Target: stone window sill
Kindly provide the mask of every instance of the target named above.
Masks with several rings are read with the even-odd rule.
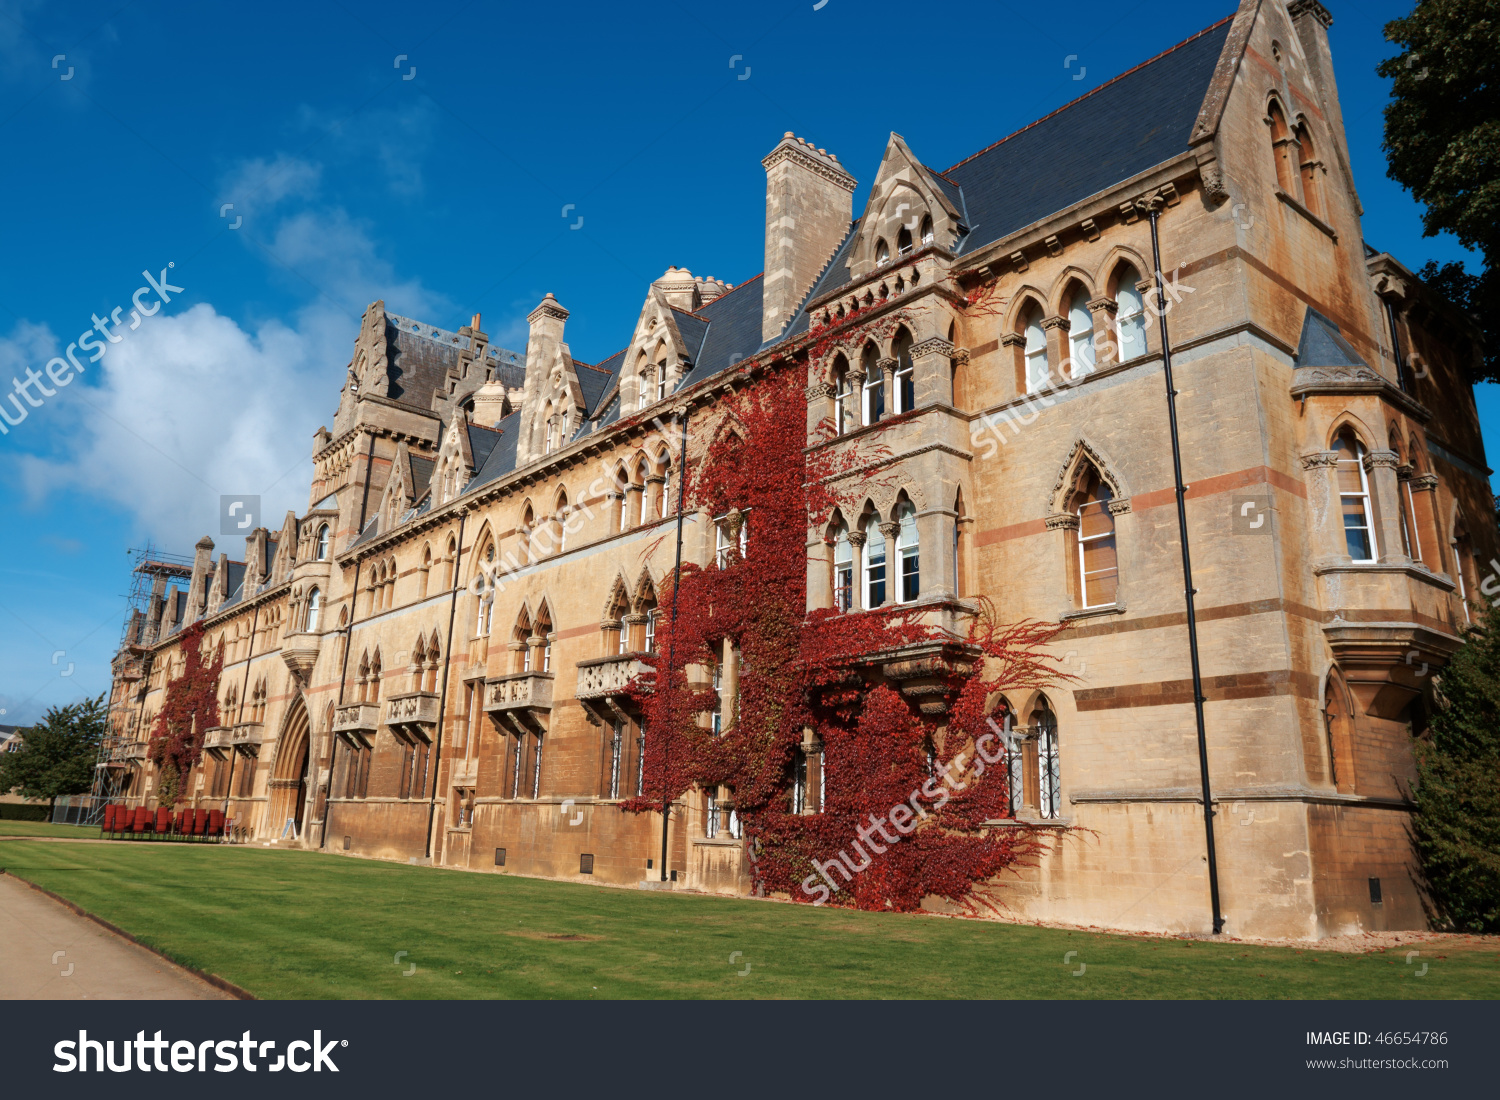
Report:
[[[1125,613],[1127,609],[1123,603],[1117,602],[1113,604],[1083,609],[1072,609],[1059,614],[1059,621],[1066,623],[1072,621]]]
[[[1337,243],[1338,237],[1335,230],[1298,200],[1278,187],[1275,192],[1278,199],[1308,220],[1313,226]]]

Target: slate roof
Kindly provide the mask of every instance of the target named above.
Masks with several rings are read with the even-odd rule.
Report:
[[[520,411],[513,411],[498,422],[496,434],[497,440],[487,454],[485,461],[479,465],[475,476],[465,488],[466,491],[495,480],[515,470],[520,421]]]
[[[1329,367],[1368,366],[1353,347],[1341,334],[1339,325],[1309,306],[1306,311],[1305,318],[1295,362],[1296,367],[1325,366]]]
[[[476,471],[482,467],[501,437],[499,430],[478,425],[468,424],[470,450]]]
[[[970,232],[959,244],[959,254],[971,252],[1187,151],[1189,135],[1201,108],[1232,21],[1232,15],[957,164],[939,176],[959,185]]]
[[[600,401],[607,394],[618,378],[619,370],[625,355],[624,348],[598,365],[589,365],[574,361],[575,371],[585,403],[585,415],[591,417],[596,415]]]
[[[684,386],[696,383],[723,370],[755,353],[762,346],[763,279],[757,275],[705,305],[694,315],[676,314],[680,324],[685,316],[702,318],[707,321],[700,349],[691,369],[678,385]],[[689,334],[684,330],[683,335],[686,340]]]
[[[471,347],[471,338],[392,313],[386,313],[387,348],[391,398],[430,413],[434,395],[445,392],[448,371],[458,369],[459,351]],[[490,345],[486,347],[485,363],[495,369],[495,377],[512,389],[524,385],[525,359],[523,354]]]
[[[432,473],[435,466],[435,460],[414,454],[409,456],[413,477],[412,495],[413,499],[419,499],[426,491],[430,483]]]

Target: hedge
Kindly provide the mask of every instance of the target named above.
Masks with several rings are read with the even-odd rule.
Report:
[[[0,803],[0,820],[11,820],[44,822],[50,820],[51,812],[48,806],[40,805],[13,803]]]

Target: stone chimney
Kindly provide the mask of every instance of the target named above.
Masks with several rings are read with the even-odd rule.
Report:
[[[472,422],[483,427],[494,427],[506,414],[508,406],[508,392],[505,384],[497,379],[482,384],[472,395],[473,407]]]
[[[541,404],[553,366],[566,347],[563,341],[565,324],[570,312],[549,292],[527,318],[530,328],[526,356],[526,368],[516,465],[522,466],[541,454],[541,446],[534,446],[537,434],[534,430],[542,413]]]
[[[857,184],[835,157],[788,132],[762,163],[767,173],[765,259],[762,335],[764,341],[779,336],[848,230],[852,219],[852,196]]]
[[[195,544],[194,563],[188,590],[188,596],[185,618],[187,622],[195,621],[204,611],[207,600],[207,587],[213,575],[212,554],[215,543],[206,535]]]

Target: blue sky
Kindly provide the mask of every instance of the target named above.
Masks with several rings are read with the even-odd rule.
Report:
[[[862,183],[857,210],[891,131],[900,132],[924,161],[944,168],[1231,12],[1233,3],[1073,2],[1060,11],[991,0],[950,10],[868,0],[698,4],[337,3],[235,5],[0,0],[0,138],[8,152],[0,227],[0,382],[39,367],[101,318],[166,268],[183,292],[0,440],[0,723],[26,724],[50,706],[106,689],[124,612],[132,546],[188,553],[201,534],[217,535],[219,494],[258,493],[273,529],[286,509],[305,509],[312,432],[331,420],[360,314],[370,301],[452,330],[479,311],[494,342],[524,351],[526,313],[549,290],[572,310],[567,336],[576,357],[597,362],[626,342],[649,281],[674,264],[737,284],[762,269],[764,178],[759,160],[788,129],[837,154]],[[1384,175],[1380,115],[1389,91],[1373,67],[1391,53],[1380,28],[1409,4],[1329,0],[1336,69],[1368,240],[1411,265],[1464,255],[1452,239],[1423,239],[1418,206]],[[1480,394],[1486,428],[1500,428],[1500,399]],[[216,539],[235,558],[244,548]]]

